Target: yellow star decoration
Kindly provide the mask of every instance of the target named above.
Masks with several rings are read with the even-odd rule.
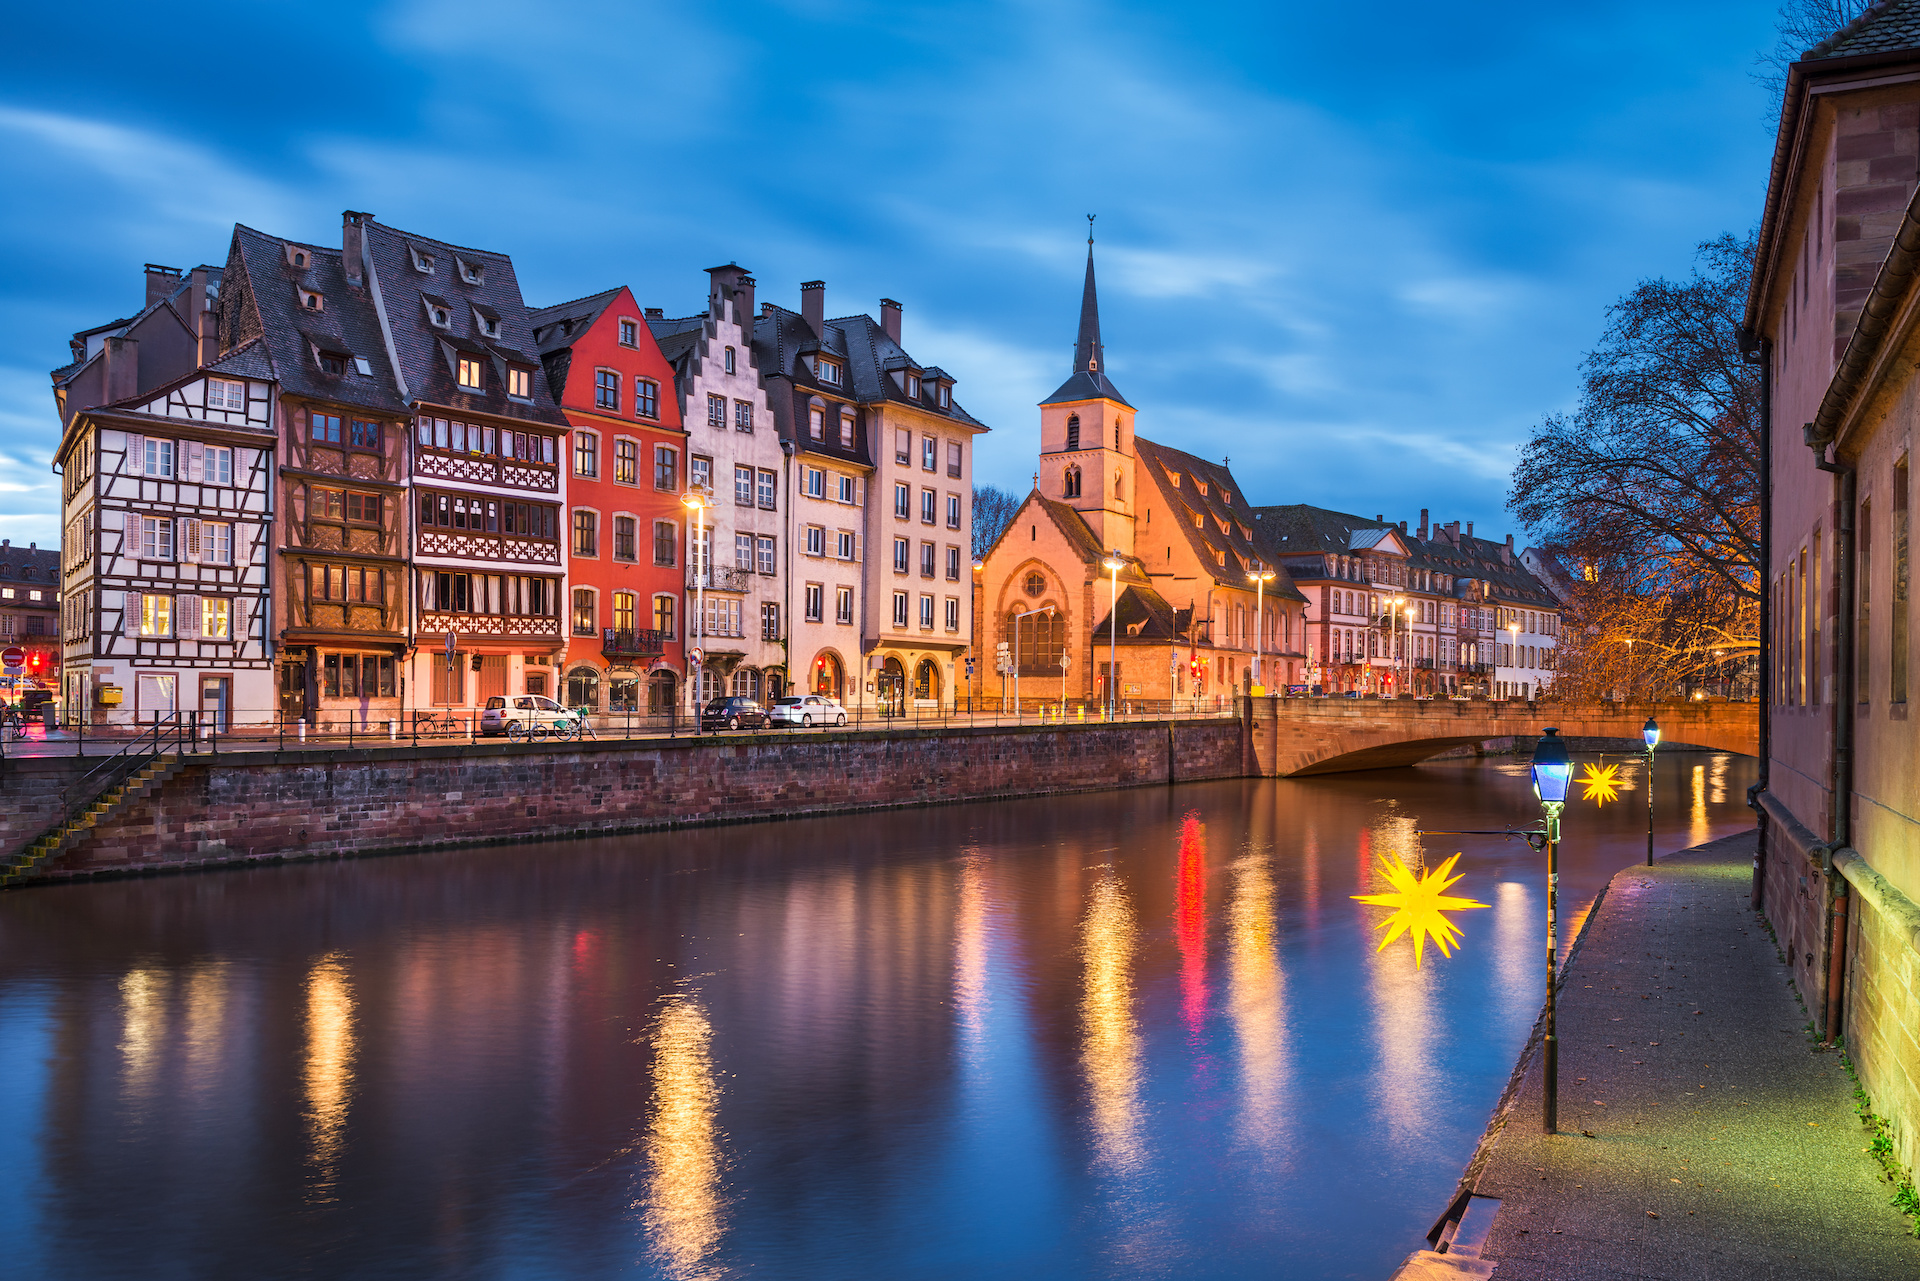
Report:
[[[1592,800],[1601,805],[1617,798],[1621,783],[1618,764],[1609,765],[1602,768],[1590,763],[1584,767],[1585,773],[1580,781],[1585,790],[1583,799]]]
[[[1425,938],[1431,936],[1444,956],[1450,956],[1449,947],[1459,944],[1460,930],[1444,913],[1450,911],[1491,906],[1470,899],[1446,895],[1444,891],[1463,877],[1448,875],[1461,856],[1457,853],[1437,868],[1415,879],[1415,874],[1395,855],[1388,853],[1382,867],[1394,893],[1349,896],[1360,902],[1396,908],[1380,927],[1388,931],[1376,950],[1382,950],[1403,933],[1411,933],[1415,948],[1417,969],[1421,964]]]

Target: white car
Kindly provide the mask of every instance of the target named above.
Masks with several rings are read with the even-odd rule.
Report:
[[[775,700],[768,711],[772,724],[805,727],[833,725],[844,726],[848,720],[842,706],[832,698],[815,694],[792,696]]]
[[[505,734],[512,738],[552,736],[566,738],[578,735],[584,718],[581,713],[565,707],[548,697],[537,695],[491,696],[482,711],[480,730],[484,735]]]

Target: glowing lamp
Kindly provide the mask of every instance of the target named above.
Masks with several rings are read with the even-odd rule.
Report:
[[[1558,737],[1558,729],[1551,727],[1545,730],[1535,749],[1530,770],[1535,794],[1542,803],[1558,805],[1565,802],[1572,775],[1572,764],[1565,742]]]
[[[1649,751],[1656,748],[1661,736],[1661,730],[1656,721],[1650,717],[1643,727],[1643,739]]]

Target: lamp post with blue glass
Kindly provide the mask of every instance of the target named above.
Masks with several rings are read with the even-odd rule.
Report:
[[[1546,728],[1535,749],[1530,770],[1534,792],[1541,804],[1544,816],[1543,829],[1538,835],[1547,859],[1547,976],[1544,1030],[1544,1128],[1549,1135],[1557,1129],[1557,1058],[1556,1001],[1557,979],[1557,851],[1560,816],[1571,780],[1572,764],[1565,742],[1558,737],[1558,728]]]
[[[1662,733],[1656,721],[1650,717],[1643,727],[1643,735],[1648,757],[1647,796],[1647,866],[1652,867],[1654,859],[1654,767],[1655,751]]]

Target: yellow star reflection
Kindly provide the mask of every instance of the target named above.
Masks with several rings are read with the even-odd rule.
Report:
[[[1381,925],[1387,932],[1376,950],[1382,950],[1403,933],[1411,933],[1415,948],[1417,969],[1421,963],[1425,938],[1432,937],[1444,956],[1450,956],[1449,947],[1459,944],[1460,930],[1444,913],[1451,911],[1491,906],[1470,899],[1446,895],[1444,891],[1463,877],[1448,875],[1461,856],[1457,854],[1446,860],[1438,869],[1424,873],[1416,880],[1415,873],[1394,854],[1388,853],[1382,870],[1394,889],[1391,893],[1349,896],[1358,901],[1397,909]]]
[[[1619,764],[1602,767],[1589,763],[1584,768],[1585,772],[1580,782],[1584,789],[1583,799],[1595,801],[1599,806],[1616,799],[1623,782],[1619,777]]]

